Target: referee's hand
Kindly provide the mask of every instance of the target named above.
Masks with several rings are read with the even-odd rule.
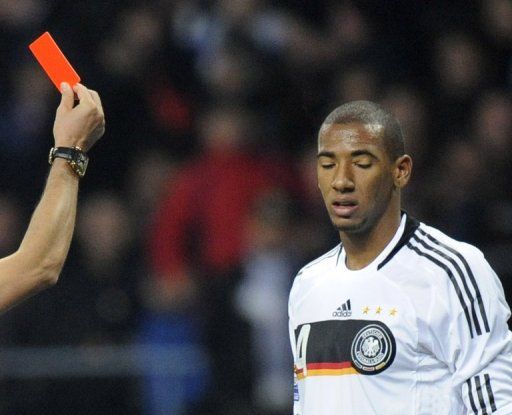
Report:
[[[78,84],[71,88],[69,84],[63,83],[61,89],[62,95],[60,104],[57,109],[56,114],[53,131],[56,147],[73,147],[77,146],[85,152],[89,150],[104,133],[105,129],[105,119],[100,97],[96,91],[88,89],[83,84]],[[74,96],[75,92],[78,97],[79,102],[76,106]]]

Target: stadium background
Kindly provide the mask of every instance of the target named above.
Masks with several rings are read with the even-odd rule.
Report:
[[[0,0],[0,255],[6,255],[16,249],[45,180],[53,117],[59,96],[27,50],[27,44],[48,29],[81,75],[84,84],[101,92],[107,119],[107,134],[92,151],[87,177],[82,181],[77,233],[59,285],[4,314],[0,320],[0,414],[288,414],[291,397],[290,370],[285,321],[287,288],[301,264],[336,244],[336,234],[328,224],[314,180],[314,150],[317,128],[328,111],[345,100],[368,99],[380,102],[400,118],[415,165],[412,184],[405,193],[405,207],[413,215],[481,248],[501,278],[510,304],[512,297],[512,202],[510,165],[512,150],[512,5],[508,0],[462,1],[299,1],[231,0],[119,1]],[[202,239],[193,240],[175,261],[202,269],[179,294],[160,295],[168,286],[158,274],[165,266],[166,230],[183,227],[181,235],[209,235],[202,218],[212,208],[211,193],[219,204],[217,216],[230,215],[231,206],[242,206],[246,215],[230,231],[239,236],[229,273],[212,291],[224,308],[210,306],[192,293],[209,290],[212,272],[202,256]],[[166,218],[166,207],[175,204],[173,189],[187,187],[187,174],[198,176],[188,184],[200,207],[192,219]],[[250,185],[225,183],[232,168],[249,177],[266,176],[263,189],[222,197],[214,188]],[[212,320],[230,329],[218,337],[231,342],[216,344],[206,341]],[[207,159],[221,165],[216,176],[202,170]],[[217,152],[233,155],[225,167]],[[239,160],[265,159],[255,167]]]

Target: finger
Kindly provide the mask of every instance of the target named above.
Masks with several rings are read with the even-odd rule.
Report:
[[[74,105],[74,94],[72,89],[68,83],[63,82],[61,85],[61,91],[62,95],[61,97],[61,101],[58,108],[57,109],[58,111],[67,110],[72,110]]]
[[[86,103],[84,102],[90,103],[94,103],[94,100],[93,100],[89,91],[85,86],[79,83],[77,83],[73,88],[74,91],[78,96],[80,103]]]
[[[89,92],[98,109],[98,110],[103,117],[104,115],[104,113],[102,104],[101,99],[98,93],[94,90],[89,90]]]
[[[93,100],[96,105],[96,108],[102,120],[101,124],[104,132],[105,126],[105,119],[104,112],[100,96],[99,95],[95,90],[89,90],[90,93]]]

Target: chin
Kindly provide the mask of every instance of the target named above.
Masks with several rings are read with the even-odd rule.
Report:
[[[340,232],[357,234],[365,231],[365,221],[349,219],[341,220],[337,217],[336,220],[332,220],[334,227]]]

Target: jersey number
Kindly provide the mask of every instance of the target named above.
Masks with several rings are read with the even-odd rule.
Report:
[[[298,335],[296,345],[296,360],[295,365],[298,370],[302,370],[304,376],[307,376],[307,363],[306,359],[307,347],[309,336],[311,329],[311,324],[307,324],[302,326]]]

